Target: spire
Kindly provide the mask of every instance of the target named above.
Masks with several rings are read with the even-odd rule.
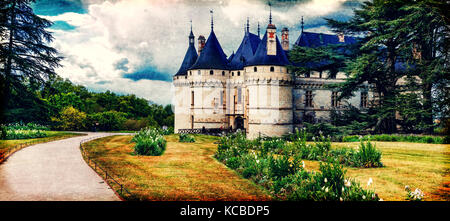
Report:
[[[303,15],[301,18],[301,32],[303,32],[304,26]]]
[[[258,37],[260,37],[260,25],[258,20]]]
[[[247,21],[246,32],[249,33],[249,17],[247,17]]]
[[[189,40],[189,44],[192,44],[193,46],[194,42],[195,36],[194,36],[192,28],[192,18],[190,21],[190,31]]]
[[[271,6],[272,6],[270,2],[269,1],[270,13],[269,20],[269,24],[272,24],[272,19]]]
[[[211,31],[213,31],[213,10],[210,10],[211,18]]]

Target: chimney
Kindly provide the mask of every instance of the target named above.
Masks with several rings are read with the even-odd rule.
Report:
[[[344,33],[340,32],[341,33],[338,33],[339,42],[345,42],[345,38]]]
[[[288,27],[287,29],[286,27],[282,29],[282,46],[283,50],[288,51],[289,49],[289,32]]]
[[[206,40],[204,36],[202,35],[200,35],[198,39],[198,53],[199,55],[202,51],[205,45]]]

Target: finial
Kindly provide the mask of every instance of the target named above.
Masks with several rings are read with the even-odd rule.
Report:
[[[304,27],[304,23],[303,16],[301,18],[301,31],[303,32]]]
[[[249,17],[247,17],[247,23],[246,32],[249,33]]]
[[[258,20],[258,37],[260,37],[260,25]]]
[[[270,13],[269,20],[269,24],[272,24],[272,19],[271,6],[272,6],[270,2],[269,1]]]
[[[211,30],[213,30],[213,10],[210,10],[211,18]]]
[[[192,33],[192,18],[190,21],[190,25],[191,31]]]

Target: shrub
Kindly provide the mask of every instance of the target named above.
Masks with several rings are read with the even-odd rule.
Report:
[[[195,140],[194,136],[187,134],[180,134],[179,137],[179,142],[189,142],[187,143],[195,142]]]
[[[86,115],[87,114],[83,112],[76,109],[71,106],[70,106],[63,108],[60,113],[58,118],[52,117],[52,121],[56,123],[56,128],[67,131],[68,130],[81,130],[85,129]]]
[[[126,122],[126,118],[127,114],[122,112],[112,111],[105,111],[107,112],[102,112],[89,115],[88,114],[87,120],[90,124],[94,124],[98,123],[98,125],[96,125],[97,129],[103,131],[116,131],[124,129],[124,123]]]
[[[27,139],[40,138],[49,136],[45,132],[38,130],[24,130],[18,129],[20,130],[7,130],[6,133],[5,139],[8,140]]]
[[[365,144],[362,140],[359,146],[359,147],[354,156],[354,160],[357,165],[359,166],[368,168],[369,167],[382,167],[383,165],[381,162],[381,152],[369,141],[368,140]]]
[[[154,156],[159,156],[163,154],[166,148],[166,141],[159,131],[155,129],[144,129],[140,131],[132,138],[132,142],[136,143],[134,147],[135,153],[139,155]]]

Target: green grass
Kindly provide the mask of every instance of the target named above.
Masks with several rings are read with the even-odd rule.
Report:
[[[450,200],[450,145],[446,144],[427,144],[403,142],[373,142],[382,153],[381,160],[385,167],[380,168],[356,168],[346,167],[347,171],[347,175],[354,178],[364,186],[366,186],[368,179],[372,178],[374,183],[368,188],[373,188],[378,195],[384,200],[400,201],[406,199],[407,192],[404,189],[406,185],[410,186],[413,191],[417,188],[421,189],[425,194],[424,200],[441,201],[446,201]],[[355,149],[360,142],[353,143],[333,143],[332,148],[350,147]],[[318,161],[305,161],[307,169],[318,170]]]
[[[130,141],[132,136],[117,136],[104,138],[89,142],[87,149],[90,155],[104,167],[116,174],[129,190],[140,199],[145,200],[270,200],[271,198],[265,190],[248,180],[244,179],[212,157],[217,149],[217,138],[209,136],[199,135],[195,136],[196,143],[178,143],[178,135],[165,136],[168,142],[166,154],[157,157],[145,156],[134,156],[133,151],[133,145]],[[428,144],[401,142],[373,142],[382,153],[383,168],[355,168],[347,167],[347,177],[354,178],[364,188],[373,189],[384,201],[405,201],[406,197],[405,185],[409,185],[413,191],[417,187],[425,193],[424,200],[441,201],[450,201],[450,144]],[[333,142],[332,149],[344,147],[356,148],[360,142],[347,143],[339,143]],[[307,170],[319,171],[319,162],[305,160]],[[368,178],[373,178],[373,184],[367,187]]]
[[[13,140],[0,140],[0,154],[4,153],[12,149],[16,146],[22,144],[33,143],[33,144],[46,142],[56,140],[68,138],[76,136],[80,136],[85,134],[74,133],[61,131],[43,131],[49,136],[42,138],[25,139]],[[18,150],[20,149],[16,149],[16,151]]]
[[[132,193],[132,197],[122,196],[126,199],[134,200],[163,201],[242,201],[269,200],[270,196],[260,187],[241,177],[212,157],[217,148],[216,137],[203,135],[194,135],[196,143],[179,143],[179,135],[166,135],[167,149],[163,156],[139,156],[134,154],[133,145],[130,141],[133,136],[114,136],[99,139],[86,143],[85,149],[90,157],[114,176]],[[117,191],[116,186],[112,185]]]

